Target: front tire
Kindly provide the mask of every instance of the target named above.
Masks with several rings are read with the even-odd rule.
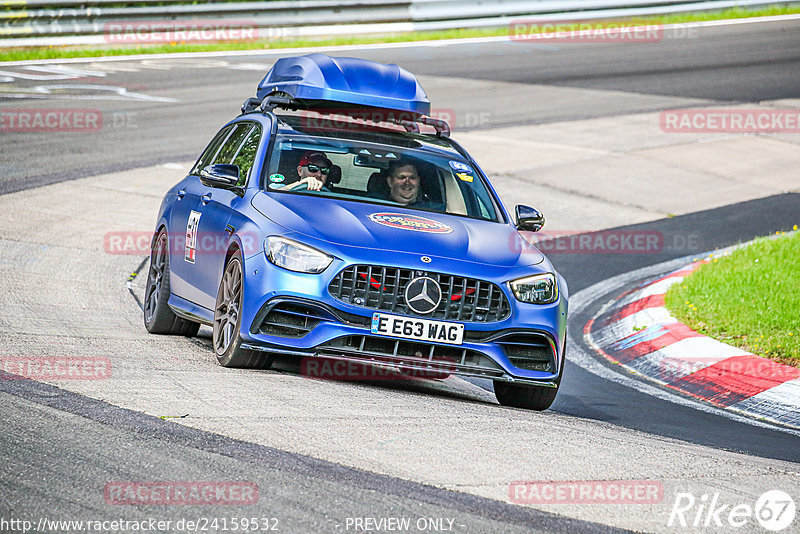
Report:
[[[548,409],[554,401],[558,392],[558,388],[541,386],[521,385],[506,383],[508,382],[494,381],[494,389],[497,400],[501,405],[506,406],[542,411]]]
[[[562,380],[566,357],[566,334],[562,355],[560,369],[558,377],[556,381],[556,387],[537,386],[513,384],[499,381],[494,381],[494,389],[496,398],[501,405],[505,406],[542,411],[548,409],[554,401],[560,388],[561,379]]]
[[[154,334],[182,335],[188,337],[195,337],[201,324],[186,320],[175,315],[168,305],[168,301],[170,294],[170,278],[168,236],[165,230],[161,230],[158,234],[152,247],[148,277],[143,305],[144,324],[148,332]]]
[[[220,284],[215,307],[213,329],[213,347],[218,361],[223,367],[242,368],[256,368],[267,369],[271,366],[274,356],[263,352],[241,348],[242,341],[240,333],[244,289],[243,264],[241,252],[236,250],[226,264]]]

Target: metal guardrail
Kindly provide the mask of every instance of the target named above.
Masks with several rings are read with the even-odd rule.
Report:
[[[102,7],[119,5],[121,0],[0,0],[0,31],[0,46],[15,46],[118,43],[123,41],[108,38],[114,31],[121,32],[134,26],[140,33],[149,28],[152,34],[176,28],[221,27],[258,29],[257,35],[248,33],[246,38],[280,38],[483,27],[507,25],[514,18],[526,17],[567,19],[606,18],[772,4],[792,3],[757,0],[396,0],[291,0],[236,2],[178,3],[187,0],[130,0],[125,7]]]

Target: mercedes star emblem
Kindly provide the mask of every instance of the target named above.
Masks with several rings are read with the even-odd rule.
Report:
[[[423,276],[415,278],[406,286],[405,293],[406,302],[410,309],[415,312],[422,315],[428,314],[434,311],[438,306],[442,296],[439,284],[432,278]]]
[[[431,263],[432,259],[428,256],[422,256],[421,259],[422,262],[425,263]]]

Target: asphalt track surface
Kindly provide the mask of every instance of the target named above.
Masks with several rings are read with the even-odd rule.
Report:
[[[454,110],[457,119],[454,131],[522,124],[532,124],[606,116],[711,102],[727,105],[800,96],[800,22],[792,21],[686,30],[676,34],[665,33],[662,42],[606,44],[565,43],[557,46],[513,42],[435,47],[418,47],[359,51],[349,50],[345,53],[382,62],[395,62],[417,74],[451,78],[446,87],[424,85],[435,105]],[[9,71],[27,76],[0,85],[0,96],[9,107],[22,107],[18,99],[33,107],[38,100],[53,94],[69,95],[74,106],[102,110],[106,123],[102,135],[74,134],[56,144],[47,136],[18,133],[3,140],[3,160],[0,164],[0,193],[105,172],[147,166],[158,162],[192,160],[223,123],[232,117],[246,97],[255,96],[255,86],[264,74],[264,67],[280,56],[273,55],[181,60],[146,59],[133,68],[130,61],[59,66],[83,70],[81,79],[65,79],[63,71],[31,70],[27,67],[0,67],[0,78]],[[542,87],[618,90],[618,95],[601,100],[549,92],[541,95],[536,89]],[[478,79],[497,85],[475,91],[468,83]],[[174,104],[146,100],[154,97],[180,100]]]
[[[67,516],[104,510],[90,489],[107,480],[158,480],[168,473],[179,479],[258,480],[262,495],[291,531],[341,531],[345,516],[394,516],[455,517],[470,531],[606,531],[607,527],[325,462],[184,427],[44,385],[25,381],[0,382],[4,426],[0,451],[5,497],[0,498],[3,510],[23,511],[32,516]],[[484,110],[490,114],[490,126],[542,123],[662,109],[666,99],[730,104],[800,96],[800,23],[773,24],[707,28],[698,36],[659,43],[592,46],[546,46],[506,43],[363,51],[351,55],[400,64],[418,74],[453,78],[452,86],[435,90],[451,95],[457,115]],[[267,63],[275,56],[224,58],[225,67],[185,61],[153,60],[152,67],[129,72],[119,70],[96,81],[163,98],[177,98],[179,103],[128,100],[91,100],[88,106],[122,117],[119,127],[106,130],[102,136],[75,135],[52,137],[31,134],[1,135],[0,192],[5,193],[96,174],[162,162],[192,160],[222,123],[229,119],[263,74],[252,66]],[[800,442],[794,434],[755,426],[659,400],[597,377],[568,362],[564,382],[552,412],[759,457],[800,463]],[[699,233],[704,249],[710,250],[790,227],[800,213],[800,194],[786,194],[638,225],[629,229]],[[511,100],[500,83],[495,99],[458,90],[464,80],[479,79],[497,82],[619,91],[619,98],[599,104],[588,99],[555,109],[549,102]],[[602,256],[550,255],[574,293],[606,278],[681,255]],[[3,101],[3,107],[34,107],[38,103],[24,97],[35,85],[69,85],[80,81],[18,79],[0,89],[17,97]],[[579,331],[602,300],[570,319],[570,329]],[[120,517],[145,517],[152,511],[121,506]],[[192,509],[194,515],[220,516],[224,509]],[[159,516],[179,518],[182,510],[161,510]],[[29,72],[23,67],[6,67],[15,72]],[[75,87],[58,89],[75,96]],[[631,93],[655,98],[630,98]]]

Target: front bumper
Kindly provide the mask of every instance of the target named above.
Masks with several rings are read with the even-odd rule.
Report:
[[[274,267],[261,256],[250,257],[246,262],[245,305],[243,312],[241,333],[243,348],[304,357],[323,358],[386,366],[407,371],[418,371],[444,375],[451,374],[556,388],[560,380],[566,325],[567,302],[564,296],[550,305],[532,305],[517,302],[507,287],[503,287],[511,307],[511,312],[505,320],[492,322],[465,322],[464,339],[462,345],[449,345],[390,337],[371,333],[372,310],[350,305],[332,297],[327,285],[346,265],[331,265],[330,272],[320,275],[297,273]]]

